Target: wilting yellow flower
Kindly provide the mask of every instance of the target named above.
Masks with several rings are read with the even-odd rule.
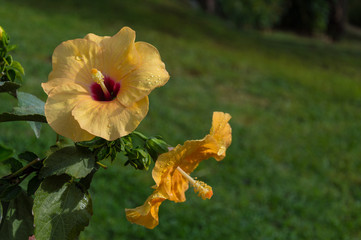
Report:
[[[143,205],[133,209],[126,209],[126,216],[128,220],[129,221],[146,227],[150,229],[152,229],[158,225],[159,221],[158,215],[159,207],[162,202],[167,199],[166,195],[160,191],[155,190],[147,199]]]
[[[195,180],[189,176],[201,161],[212,157],[219,161],[225,157],[225,153],[231,142],[231,128],[228,122],[231,117],[228,113],[216,112],[213,115],[212,127],[209,134],[201,140],[194,140],[186,141],[183,145],[179,145],[170,151],[159,156],[152,173],[154,179],[156,183],[155,190],[142,206],[132,209],[126,209],[126,216],[129,221],[142,225],[148,228],[154,228],[158,223],[158,213],[159,205],[166,199],[176,202],[182,202],[186,200],[185,196],[185,192],[188,188],[190,183],[194,187],[194,191],[199,194],[202,199],[211,198],[213,194],[212,188],[203,182]]]
[[[64,42],[55,49],[52,59],[53,69],[49,76],[49,82],[41,84],[44,90],[49,96],[45,105],[45,113],[48,123],[57,133],[70,138],[74,141],[86,141],[98,136],[108,140],[114,140],[128,134],[133,131],[147,114],[149,105],[148,98],[149,93],[155,88],[163,85],[168,81],[169,76],[156,48],[146,42],[135,42],[135,32],[128,27],[124,27],[112,37],[103,37],[92,34],[88,34],[84,39],[77,39]]]

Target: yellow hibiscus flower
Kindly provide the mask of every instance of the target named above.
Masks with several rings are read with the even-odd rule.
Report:
[[[195,180],[188,175],[193,172],[200,162],[211,157],[215,158],[218,161],[222,160],[225,156],[226,149],[230,146],[232,140],[231,133],[231,128],[228,122],[231,117],[228,113],[216,112],[213,115],[212,127],[209,134],[201,140],[190,140],[185,142],[184,145],[178,145],[170,151],[159,156],[152,173],[153,178],[156,183],[155,190],[142,206],[132,209],[126,209],[126,213],[127,219],[131,222],[139,224],[151,229],[158,225],[158,215],[159,205],[166,199],[176,202],[182,202],[186,200],[185,196],[185,192],[188,188],[190,183],[194,187],[194,191],[203,199],[210,199],[213,194],[212,188],[203,182]]]
[[[135,31],[125,26],[118,33],[111,37],[107,36],[103,37],[92,34],[88,34],[85,38],[66,41],[59,45],[54,51],[52,59],[53,69],[49,76],[48,82],[41,85],[48,96],[45,106],[45,115],[50,126],[58,133],[75,141],[86,141],[98,136],[111,141],[131,133],[139,124],[146,115],[149,107],[148,96],[152,90],[165,84],[168,80],[169,76],[157,50],[154,46],[144,42],[135,42]]]

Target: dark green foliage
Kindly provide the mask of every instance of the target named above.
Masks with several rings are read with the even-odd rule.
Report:
[[[280,22],[278,26],[285,29],[295,31],[301,33],[310,35],[316,32],[325,32],[328,23],[330,6],[328,0],[291,0],[289,1],[285,1],[284,4],[285,5]]]
[[[2,180],[1,179],[0,186],[0,201],[4,202],[8,202],[17,198],[22,191],[22,189],[19,185],[15,184],[12,184],[6,181]]]
[[[0,162],[9,158],[13,156],[14,152],[14,150],[8,147],[3,145],[4,144],[0,144]]]
[[[44,167],[42,169],[40,173],[41,177],[43,178],[54,175],[58,175],[67,174],[75,178],[82,178],[87,176],[93,169],[95,165],[95,159],[93,155],[89,150],[85,149],[81,149],[74,147],[65,147],[53,153],[45,159],[44,163]]]
[[[34,177],[29,180],[27,188],[27,195],[30,196],[34,195],[36,191],[39,187],[43,179],[44,178],[41,178],[37,173]]]
[[[27,161],[25,162],[30,162],[38,158],[38,157],[35,153],[28,151],[26,151],[18,155],[18,158]]]
[[[355,25],[359,27],[361,27],[361,1],[357,0],[348,0],[348,7],[347,5],[348,11],[348,15],[349,23]]]
[[[284,11],[283,5],[285,4],[285,0],[218,0],[223,15],[234,23],[239,27],[253,28],[264,29],[269,29],[273,27],[279,20]]]
[[[19,193],[17,198],[12,200],[8,203],[2,201],[1,204],[3,212],[2,220],[0,216],[0,235],[2,240],[18,240],[22,239],[26,240],[34,233],[33,220],[32,209],[33,201],[31,197],[26,196],[26,195],[23,191]]]
[[[69,176],[65,175],[53,176],[45,179],[41,184],[39,189],[35,195],[34,205],[33,209],[35,218],[34,217],[35,229],[35,236],[37,240],[46,240],[50,239],[55,240],[60,239],[58,240],[70,239],[68,240],[78,239],[79,234],[89,223],[92,213],[92,203],[88,192],[84,190],[82,186],[78,183],[71,181]]]
[[[28,121],[36,136],[36,137],[40,137],[41,122],[47,122],[44,113],[44,107],[45,103],[33,95],[28,93],[20,92],[16,92],[16,96],[18,100],[18,107],[14,107],[13,112],[9,113],[5,112],[0,114],[0,122],[17,121]]]
[[[2,34],[0,38],[0,82],[8,82],[6,81],[15,82],[19,82],[21,81],[24,74],[24,70],[20,63],[18,61],[14,61],[11,55],[8,55],[8,52],[13,51],[11,50],[15,49],[15,45],[9,45],[10,41],[8,34],[2,29]]]
[[[9,165],[10,167],[11,172],[14,173],[18,170],[22,168],[23,166],[23,165],[20,161],[15,158],[11,157],[12,158],[9,158],[4,161],[3,162],[4,165]]]
[[[125,164],[126,165],[130,164],[132,166],[136,169],[144,170],[142,169],[148,170],[151,163],[151,160],[156,161],[159,155],[169,150],[166,148],[169,146],[165,141],[155,137],[151,137],[149,138],[138,132],[134,130],[134,132],[125,137],[121,139],[122,147],[124,154],[128,159]]]
[[[169,151],[168,147],[171,147],[160,137],[152,137],[148,139],[147,140],[145,144],[147,150],[153,159],[153,160],[157,161],[156,160],[160,154],[164,153]]]
[[[135,168],[141,170],[148,170],[152,160],[156,161],[158,155],[167,151],[169,145],[163,140],[159,137],[151,137],[149,138],[142,134],[136,131],[128,135],[114,141],[107,141],[101,138],[97,137],[90,141],[79,142],[75,144],[80,147],[89,148],[95,155],[97,161],[101,161],[106,159],[110,159],[112,163],[116,158],[118,152],[122,152],[127,159],[125,165],[129,164]]]

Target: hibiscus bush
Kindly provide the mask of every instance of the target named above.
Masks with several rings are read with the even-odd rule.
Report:
[[[148,170],[153,161],[152,176],[155,182],[154,191],[141,206],[124,210],[129,221],[151,229],[159,224],[158,213],[160,205],[164,200],[185,202],[185,193],[190,184],[202,199],[210,199],[213,194],[212,188],[205,183],[190,176],[200,162],[212,157],[218,161],[223,160],[231,143],[230,114],[214,111],[209,134],[199,140],[190,140],[174,147],[169,146],[162,136],[148,136],[135,130],[147,114],[149,106],[148,96],[154,88],[163,86],[170,79],[157,49],[146,42],[135,42],[135,32],[126,26],[113,36],[98,36],[91,33],[80,39],[69,40],[62,43],[55,49],[52,58],[52,70],[46,83],[41,84],[48,97],[45,103],[33,95],[19,90],[25,73],[20,63],[14,60],[9,53],[14,49],[6,32],[0,26],[0,93],[9,94],[18,100],[18,105],[13,111],[0,113],[0,122],[13,121],[28,121],[36,136],[40,137],[41,123],[49,124],[57,134],[57,138],[45,155],[38,155],[31,151],[19,153],[4,145],[0,145],[0,162],[9,166],[10,173],[0,179],[0,239],[77,239],[80,233],[88,225],[93,212],[91,196],[88,191],[95,173],[107,167],[103,160],[120,161],[117,154],[125,157],[124,165],[133,167],[140,170]]]

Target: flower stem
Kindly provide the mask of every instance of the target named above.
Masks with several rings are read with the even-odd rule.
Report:
[[[36,158],[36,159],[32,161],[25,166],[18,170],[14,173],[6,177],[8,179],[10,179],[16,177],[26,170],[27,169],[33,165],[39,162],[40,160],[40,158]]]

